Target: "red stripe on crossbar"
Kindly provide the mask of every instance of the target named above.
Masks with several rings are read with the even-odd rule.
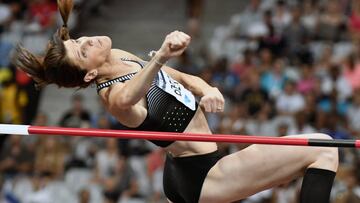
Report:
[[[238,135],[205,134],[185,133],[174,133],[162,132],[144,131],[122,130],[89,129],[87,128],[69,128],[51,127],[29,126],[29,134],[40,134],[53,135],[74,136],[97,137],[111,137],[125,139],[137,139],[160,140],[169,140],[190,141],[213,142],[243,143],[252,144],[264,144],[283,145],[287,145],[308,146],[308,139],[302,138],[290,138],[270,137],[260,136]]]

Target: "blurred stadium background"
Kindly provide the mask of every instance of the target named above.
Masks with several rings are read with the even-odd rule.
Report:
[[[146,60],[149,51],[158,49],[166,34],[174,30],[183,30],[192,36],[192,43],[184,55],[168,62],[168,65],[188,73],[198,75],[221,90],[226,98],[226,111],[222,114],[207,114],[209,123],[214,133],[277,136],[302,133],[323,132],[339,139],[360,139],[360,1],[356,0],[156,0],[149,1],[141,0],[124,1],[120,0],[75,0],[75,8],[70,24],[72,37],[100,35],[108,35],[113,39],[113,48],[119,48],[138,55]],[[83,203],[114,202],[129,203],[166,202],[162,189],[162,165],[164,152],[146,141],[91,138],[37,137],[21,137],[9,135],[0,137],[0,203]],[[27,48],[40,55],[44,52],[46,43],[61,23],[54,0],[0,0],[0,123],[51,125],[69,127],[122,128],[99,104],[95,88],[91,87],[84,90],[70,89],[60,89],[51,85],[39,91],[35,90],[33,82],[23,73],[18,71],[11,63],[11,53],[16,44],[21,43]],[[358,150],[341,148],[339,172],[331,194],[331,203],[360,203],[360,155]],[[299,179],[287,185],[262,192],[240,202],[249,203],[296,203],[299,190]],[[219,148],[224,155],[241,149],[246,146],[219,143]]]

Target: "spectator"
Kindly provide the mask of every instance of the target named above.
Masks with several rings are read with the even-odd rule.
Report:
[[[15,135],[11,135],[5,143],[4,147],[1,149],[0,160],[0,172],[7,178],[12,178],[18,174],[31,174],[33,167],[33,162],[34,152],[29,150],[26,146],[22,141],[22,136]]]
[[[61,142],[60,137],[55,137],[50,136],[46,137],[40,137],[39,142],[36,152],[35,165],[35,172],[41,175],[49,178],[53,180],[61,178],[64,172],[65,165],[66,151],[63,143]]]
[[[36,23],[40,26],[41,30],[47,30],[52,31],[54,28],[56,24],[56,18],[57,6],[54,0],[34,0],[30,1],[29,10],[29,16],[32,22]]]
[[[235,87],[239,84],[239,80],[236,76],[236,75],[229,71],[228,70],[229,68],[228,59],[224,58],[218,60],[212,68],[212,75],[211,84],[216,87],[217,87],[223,92],[227,95],[233,95],[233,94]]]
[[[79,195],[79,203],[90,203],[90,195],[91,195],[89,191],[90,190],[84,189],[83,189],[79,192],[78,197]]]
[[[112,201],[116,202],[119,200],[124,201],[137,196],[138,192],[137,180],[136,179],[134,172],[125,157],[118,157],[120,158],[116,161],[116,165],[115,169],[113,173],[110,177],[106,178],[104,182],[104,192],[106,199],[109,199],[109,202],[113,202]]]
[[[13,67],[10,67],[10,62],[11,52],[13,48],[13,44],[4,40],[1,40],[0,43],[0,69],[10,69]]]
[[[343,14],[339,1],[334,0],[330,0],[325,6],[325,11],[321,14],[319,18],[319,22],[316,34],[317,38],[323,40],[336,41],[343,40],[344,38],[345,31],[346,27],[346,16]]]
[[[0,95],[0,109],[1,115],[0,120],[2,123],[21,124],[23,121],[23,110],[26,105],[28,102],[28,98],[25,92],[19,88],[15,81],[15,77],[12,72],[6,81],[3,82],[2,92],[1,90]]]
[[[354,166],[344,166],[340,168],[339,172],[338,172],[341,178],[339,178],[338,182],[344,187],[341,191],[337,192],[340,193],[336,195],[337,199],[333,202],[338,203],[358,203],[360,202],[360,198],[356,191],[359,189],[359,181],[357,176],[357,172]]]
[[[4,183],[3,178],[4,177],[0,176],[0,201],[1,203],[6,201],[5,200],[3,186]]]
[[[300,8],[296,7],[292,9],[291,16],[291,23],[290,23],[285,27],[284,28],[284,32],[282,33],[287,33],[284,35],[287,47],[288,54],[290,58],[290,60],[299,60],[298,58],[301,53],[303,45],[308,36],[308,32],[307,32],[306,28],[301,20],[302,13],[301,12]]]
[[[192,74],[197,75],[199,74],[201,69],[199,65],[196,62],[196,61],[189,52],[185,52],[180,56],[178,57],[175,64],[174,63],[174,67],[178,68],[181,71]]]
[[[357,57],[353,54],[350,54],[346,59],[344,65],[344,75],[346,79],[346,81],[350,84],[352,89],[354,90],[360,88],[360,64]]]
[[[303,64],[301,69],[302,73],[301,78],[297,83],[297,90],[302,94],[307,94],[315,90],[317,78],[315,77],[314,70],[311,64]]]
[[[316,118],[317,110],[318,112],[317,105],[317,98],[318,94],[315,92],[313,92],[306,95],[304,95],[305,102],[305,106],[303,111],[301,112],[306,116],[308,124],[314,127]]]
[[[359,42],[360,38],[360,5],[359,1],[353,0],[352,3],[352,8],[351,15],[349,21],[349,29],[350,33],[352,36],[353,41],[358,42]]]
[[[277,136],[276,131],[276,125],[273,119],[272,118],[273,110],[270,104],[269,103],[265,103],[261,108],[259,112],[253,117],[246,120],[244,128],[245,132],[251,135],[270,136]]]
[[[0,33],[4,32],[5,26],[9,24],[12,18],[12,12],[11,7],[7,4],[3,3],[5,2],[0,2]]]
[[[34,81],[22,71],[18,69],[17,68],[15,72],[16,82],[21,90],[25,92],[28,98],[28,101],[23,111],[23,122],[24,124],[28,124],[32,123],[34,118],[35,118],[40,100],[40,98],[42,91],[41,89],[36,89]]]
[[[233,16],[231,20],[231,28],[233,31],[235,36],[243,36],[247,34],[246,31],[253,29],[251,27],[257,26],[262,20],[262,16],[261,1],[259,0],[251,0],[247,7],[239,14]]]
[[[117,140],[113,138],[110,138],[106,140],[106,145],[105,149],[98,151],[95,157],[95,177],[97,181],[101,183],[107,179],[113,176],[115,172],[118,160],[119,160],[119,151],[117,143]]]
[[[202,15],[203,11],[203,0],[188,0],[186,1],[187,5],[187,9],[188,23],[188,28],[190,36],[195,37],[199,35],[200,33],[200,19]]]
[[[163,179],[162,175],[163,171],[165,156],[165,152],[161,149],[157,149],[159,150],[155,150],[146,157],[147,161],[149,179],[150,179],[152,186],[153,193],[149,199],[153,202],[161,202],[161,201],[165,196],[163,191],[163,187],[162,185]]]
[[[11,20],[20,20],[24,18],[25,13],[28,8],[28,2],[25,0],[3,0],[2,2],[10,7],[11,13],[12,13]]]
[[[349,129],[352,135],[357,137],[360,136],[360,124],[359,126],[360,120],[360,89],[359,89],[354,92],[352,103],[349,107],[346,113],[347,119],[349,123],[348,124]]]
[[[72,105],[71,109],[66,112],[62,117],[60,121],[60,126],[67,127],[89,127],[90,125],[91,119],[90,114],[83,106],[83,96],[79,94],[77,94],[72,97]]]
[[[267,92],[263,89],[262,89],[260,85],[259,76],[257,73],[252,73],[254,74],[251,74],[248,81],[247,81],[249,86],[245,88],[245,90],[240,94],[242,95],[238,95],[238,101],[241,101],[246,107],[250,116],[255,116],[256,112],[257,114],[263,105],[269,102],[269,96]]]
[[[338,92],[337,93],[337,98],[339,102],[344,102],[349,98],[352,93],[352,89],[353,89],[350,85],[349,80],[345,79],[349,77],[349,73],[345,73],[345,75],[343,75],[338,65],[331,65],[329,69],[329,75],[328,75],[322,79],[322,87],[321,87],[323,94],[328,95],[329,95],[334,91]]]
[[[278,96],[282,91],[286,78],[284,71],[284,60],[280,58],[279,58],[275,60],[274,64],[274,68],[271,69],[264,72],[261,77],[261,87],[268,92],[271,97],[274,98]]]
[[[289,135],[289,125],[286,123],[280,123],[277,127],[277,131],[276,133],[279,137],[283,137],[284,136]]]
[[[57,6],[55,2],[51,0],[35,0],[27,3],[29,7],[28,12],[27,24],[24,28],[25,34],[23,37],[23,46],[27,48],[40,55],[44,52],[46,47],[42,45],[46,43],[51,35],[51,33],[55,30]]]
[[[266,49],[261,49],[259,52],[258,61],[259,59],[257,66],[258,72],[262,74],[264,72],[268,70],[271,70],[273,67],[274,58],[273,54],[270,49],[264,48]]]
[[[295,114],[295,127],[292,132],[291,130],[289,133],[290,134],[298,134],[315,133],[316,131],[314,127],[313,127],[309,124],[310,122],[309,115],[302,111],[300,111]]]
[[[279,114],[286,115],[293,115],[297,112],[304,109],[305,105],[305,101],[303,97],[303,96],[296,91],[296,83],[292,81],[288,81],[285,83],[284,92],[277,98],[276,103],[276,108],[279,113]]]
[[[241,81],[245,80],[245,78],[247,78],[251,70],[256,68],[254,62],[254,54],[250,49],[246,49],[242,54],[241,60],[237,61],[234,62],[231,66],[231,71],[236,74],[236,75],[240,80]]]
[[[267,29],[267,33],[260,37],[259,46],[259,50],[264,49],[269,49],[274,56],[278,57],[283,55],[285,44],[285,40],[281,32],[277,33],[275,29],[275,27],[273,23],[272,18],[273,15],[271,11],[268,11],[264,13],[264,22],[263,22]]]
[[[53,199],[50,188],[48,186],[52,183],[51,178],[49,178],[48,174],[35,174],[32,178],[31,176],[30,185],[30,190],[25,193],[26,194],[20,194],[24,196],[22,198],[24,203],[43,202],[51,202]]]
[[[39,112],[35,118],[33,124],[33,125],[38,126],[47,126],[48,124],[48,116],[47,114],[43,112]]]
[[[351,136],[345,131],[344,127],[340,121],[342,120],[341,116],[335,111],[333,111],[328,113],[327,114],[326,125],[322,132],[327,134],[334,138],[335,139],[350,139]]]
[[[73,137],[69,139],[69,141],[70,147],[72,151],[71,156],[68,157],[68,161],[66,167],[68,171],[71,168],[88,168],[90,169],[94,167],[95,163],[95,156],[98,150],[99,146],[102,146],[102,139],[83,137]]]
[[[333,65],[333,60],[332,62],[333,56],[333,47],[329,45],[325,45],[322,50],[322,51],[321,55],[315,55],[316,60],[315,69],[315,74],[320,77],[323,78],[323,77],[327,77],[329,72],[330,67]]]
[[[302,5],[302,9],[303,11],[301,17],[301,21],[304,26],[311,36],[312,36],[315,34],[315,30],[318,23],[319,15],[319,10],[317,7],[317,1],[311,0],[305,0]]]
[[[32,155],[35,155],[39,142],[41,136],[28,136],[21,138],[23,139],[23,143],[25,144],[27,149],[31,152]],[[48,116],[46,113],[42,112],[38,112],[31,125],[38,126],[46,126],[49,124],[48,120]],[[32,159],[34,159],[33,157]]]
[[[274,10],[274,14],[272,20],[274,27],[276,33],[282,33],[285,27],[287,27],[291,22],[292,17],[289,11],[287,6],[286,1],[282,0],[278,0],[276,3],[275,9]]]

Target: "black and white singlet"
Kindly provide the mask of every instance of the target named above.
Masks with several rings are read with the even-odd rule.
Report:
[[[161,69],[151,84],[149,91],[146,93],[147,109],[147,116],[141,125],[135,128],[128,128],[128,129],[148,131],[173,132],[183,132],[191,121],[197,109],[198,105],[194,97],[191,92],[187,90],[179,83],[173,79],[163,71]],[[133,72],[105,82],[97,85],[97,90],[98,92],[107,87],[119,82],[124,82],[131,79],[137,72]],[[175,141],[159,141],[149,140],[160,147],[167,147]],[[138,64],[143,68],[145,63],[137,61],[125,59],[121,60],[134,62]]]

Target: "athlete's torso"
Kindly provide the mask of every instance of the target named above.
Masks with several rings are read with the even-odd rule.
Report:
[[[197,108],[197,104],[183,104],[187,101],[178,100],[172,95],[160,88],[162,84],[159,84],[158,80],[169,76],[163,71],[154,80],[149,90],[144,98],[139,103],[147,109],[147,112],[145,117],[139,126],[130,129],[139,130],[174,132],[211,133],[208,127],[206,119],[201,109]],[[151,141],[155,144],[162,147],[166,147],[166,149],[176,156],[186,156],[194,154],[200,154],[215,150],[217,145],[213,143],[187,142],[179,141],[175,142],[171,141]],[[99,85],[100,89],[102,84],[108,84],[108,87],[112,83],[121,82],[125,82],[131,79],[136,73],[132,71],[132,73],[121,76],[115,80],[108,81]],[[136,63],[142,67],[144,66],[144,63],[130,60],[135,65]],[[173,79],[170,83],[177,83]]]

